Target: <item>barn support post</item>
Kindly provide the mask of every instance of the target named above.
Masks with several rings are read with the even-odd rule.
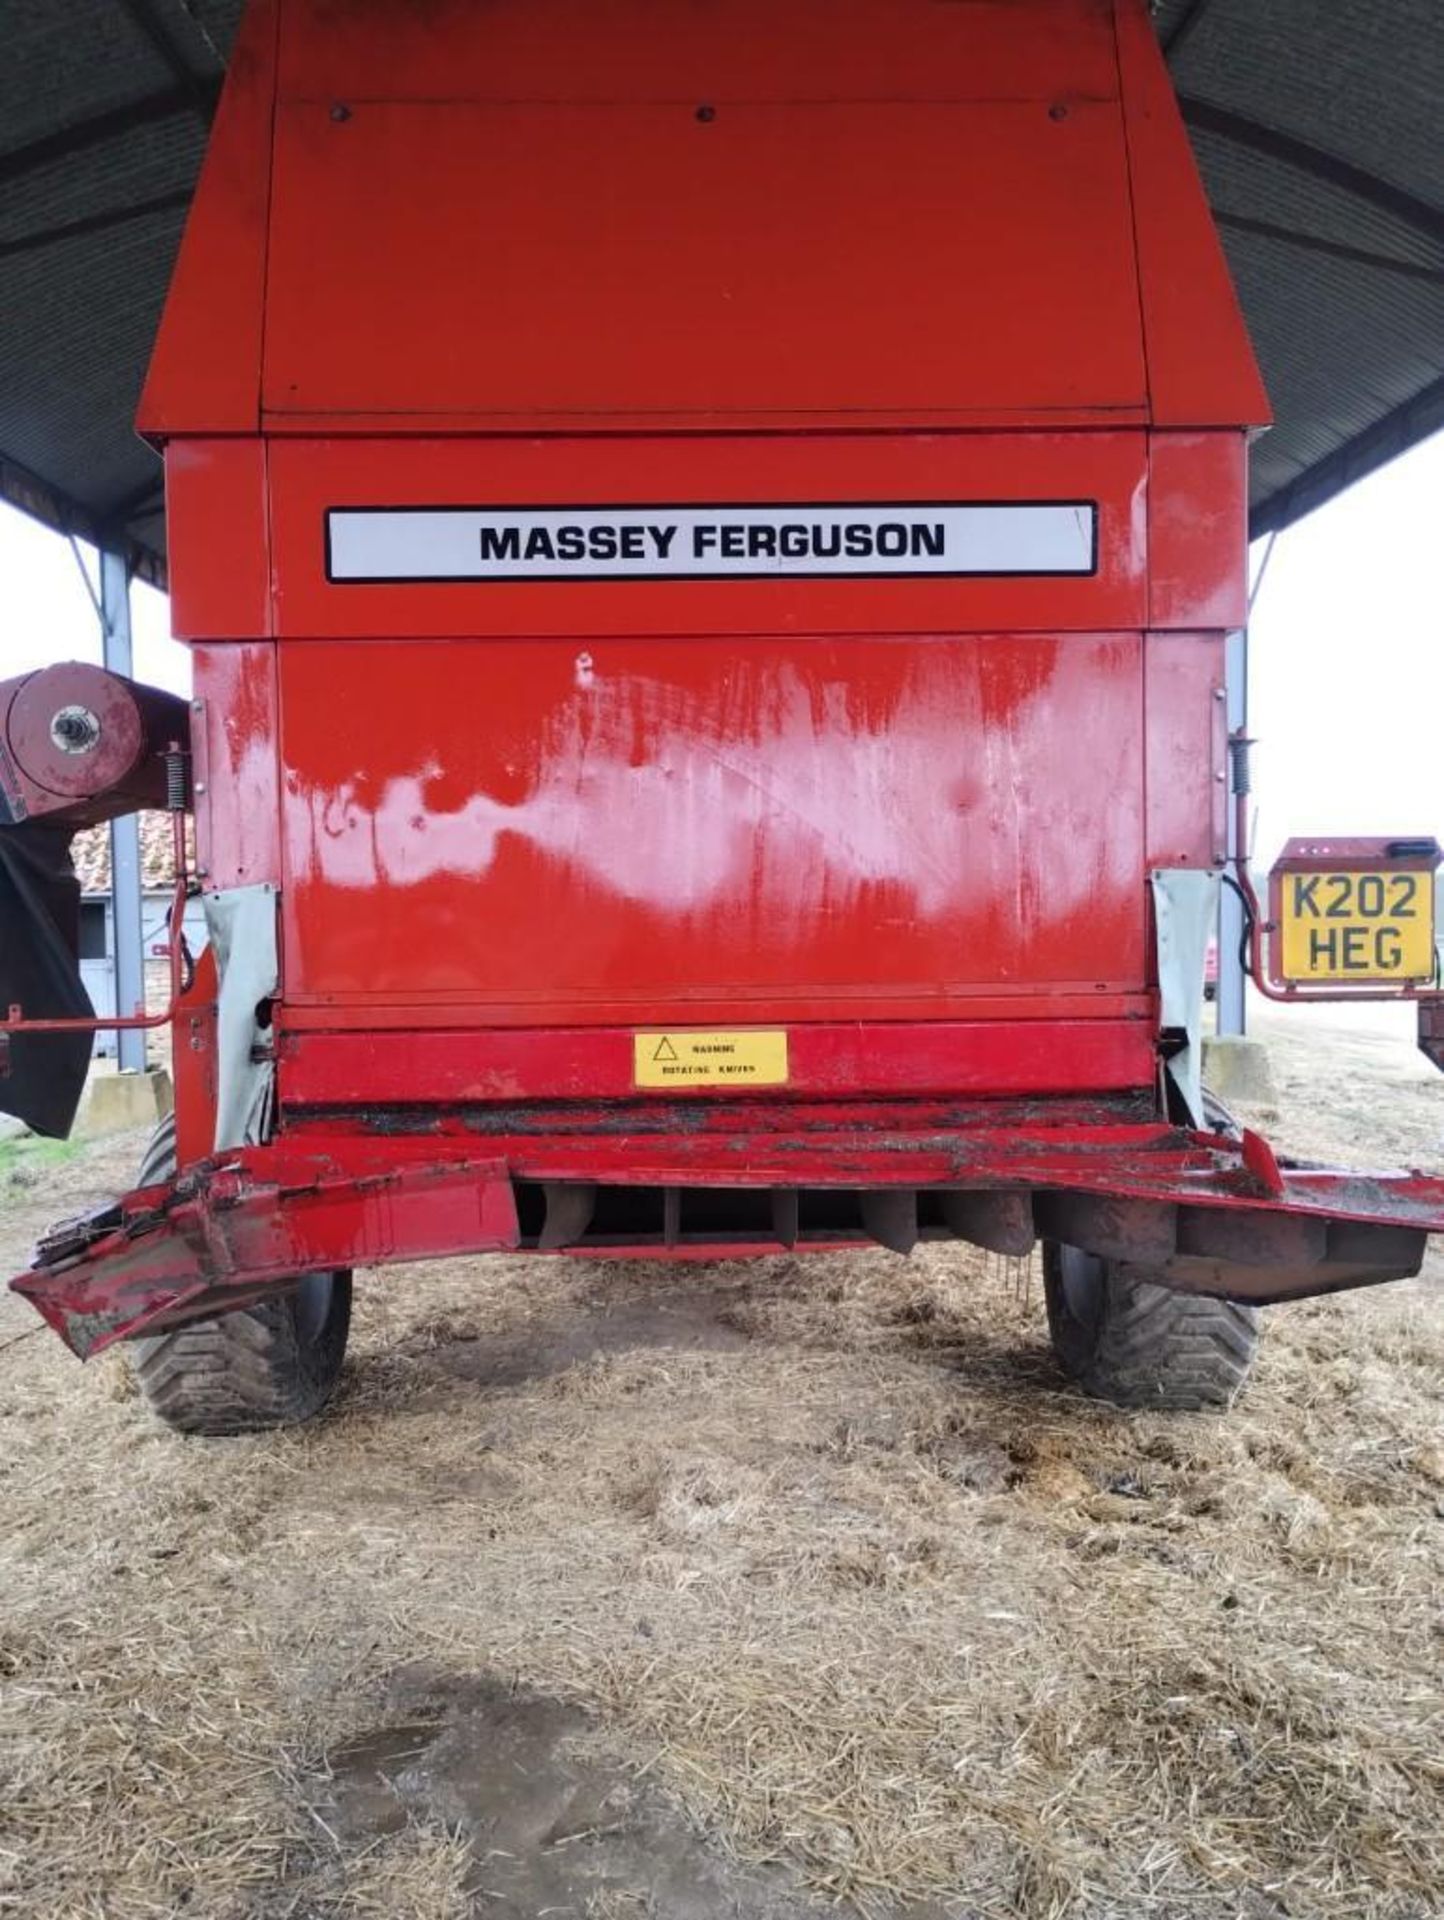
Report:
[[[112,886],[112,908],[117,1012],[127,1015],[144,1007],[144,957],[142,883],[138,816],[132,813],[113,820],[110,826]],[[130,679],[133,675],[129,564],[124,553],[102,547],[100,554],[100,607],[104,666]],[[145,1030],[119,1030],[117,1065],[121,1073],[144,1073],[148,1064]]]

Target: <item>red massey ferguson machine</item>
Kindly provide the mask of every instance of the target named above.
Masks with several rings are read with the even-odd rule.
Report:
[[[1224,635],[1245,620],[1245,445],[1267,407],[1143,0],[771,0],[381,4],[254,0],[240,33],[141,407],[140,428],[165,450],[174,625],[195,659],[188,714],[129,697],[142,745],[103,773],[109,723],[74,679],[9,688],[10,868],[38,845],[48,888],[26,895],[27,952],[63,944],[65,829],[151,792],[189,806],[212,941],[194,967],[176,946],[175,1120],[120,1203],[54,1234],[16,1285],[80,1355],[135,1338],[148,1397],[176,1426],[216,1432],[308,1415],[326,1399],[342,1363],[352,1267],[493,1250],[728,1256],[953,1236],[1014,1255],[1043,1239],[1052,1334],[1063,1366],[1092,1392],[1167,1407],[1228,1401],[1250,1364],[1258,1304],[1410,1275],[1444,1219],[1444,1181],[1293,1166],[1207,1104],[1198,1080],[1202,975],[1244,753],[1225,738]],[[1421,998],[1424,1041],[1438,1054],[1431,839],[1299,848],[1263,907],[1242,867],[1258,984],[1291,998],[1359,990]],[[7,997],[17,1100],[51,1101],[80,1022],[58,962]]]

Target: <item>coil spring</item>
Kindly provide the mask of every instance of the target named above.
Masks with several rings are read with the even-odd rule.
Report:
[[[1228,742],[1231,765],[1232,781],[1232,792],[1236,795],[1245,795],[1251,792],[1251,767],[1250,750],[1253,744],[1252,739],[1241,735],[1231,735]]]
[[[166,791],[166,808],[172,812],[186,812],[189,802],[188,755],[180,748],[172,748],[165,753]]]

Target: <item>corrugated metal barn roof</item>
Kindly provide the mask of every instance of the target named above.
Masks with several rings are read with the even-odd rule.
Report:
[[[1155,14],[1272,398],[1278,424],[1254,449],[1253,523],[1256,534],[1286,524],[1444,423],[1444,165],[1438,102],[1444,98],[1444,46],[1436,0],[1362,0],[1345,7],[1300,0],[1163,0]],[[7,0],[0,83],[0,298],[5,354],[0,379],[0,493],[50,523],[128,546],[141,573],[157,577],[163,565],[164,529],[158,460],[135,436],[130,423],[242,0]]]

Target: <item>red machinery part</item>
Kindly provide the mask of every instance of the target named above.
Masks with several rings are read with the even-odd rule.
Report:
[[[69,661],[0,684],[0,828],[42,818],[80,828],[145,808],[163,809],[174,802],[173,775],[168,782],[167,751],[186,748],[190,732],[187,704],[172,694],[134,682],[92,664]]]
[[[725,1251],[947,1233],[1018,1252],[1039,1232],[1201,1290],[1277,1299],[1411,1273],[1444,1208],[1438,1181],[1287,1169],[1263,1143],[1168,1124],[1201,1110],[1189,999],[1226,842],[1225,636],[1246,618],[1246,441],[1269,413],[1145,0],[964,7],[917,0],[735,0],[707,7],[515,1],[442,9],[252,0],[240,28],[141,406],[141,428],[165,449],[174,626],[195,654],[198,854],[216,913],[249,933],[218,958],[216,1007],[183,1002],[179,1177],[50,1242],[20,1287],[79,1350],[255,1297],[300,1272],[497,1248]]]
[[[1260,1138],[1201,1135],[1140,1118],[1128,1103],[1051,1101],[1028,1105],[911,1103],[630,1109],[506,1109],[436,1132],[426,1115],[378,1115],[368,1130],[320,1120],[279,1142],[195,1166],[172,1187],[144,1189],[53,1235],[15,1286],[82,1357],[122,1339],[247,1303],[309,1271],[511,1249],[729,1255],[879,1241],[903,1253],[920,1237],[955,1237],[1019,1253],[1040,1233],[1113,1259],[1137,1262],[1171,1286],[1261,1302],[1309,1296],[1416,1273],[1428,1232],[1444,1230],[1444,1179],[1282,1168]],[[643,1230],[593,1231],[604,1193],[617,1220],[641,1221]],[[719,1231],[718,1204],[741,1224]]]
[[[81,977],[79,963],[79,888],[69,851],[73,832],[146,807],[172,811],[176,872],[169,939],[172,1008],[182,980],[189,711],[184,701],[90,664],[71,661],[0,683],[0,1107],[40,1133],[64,1137],[73,1121],[89,1062],[91,1035],[101,1027],[156,1027],[170,1020],[171,1009],[148,1015],[142,1007],[97,1019]]]

